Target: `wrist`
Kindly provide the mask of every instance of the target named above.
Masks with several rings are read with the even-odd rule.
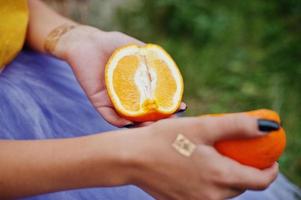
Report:
[[[145,136],[143,127],[142,129],[136,129],[126,130],[102,134],[100,135],[91,136],[89,140],[88,147],[87,155],[90,155],[88,160],[93,161],[89,164],[91,171],[95,171],[95,173],[88,173],[88,177],[85,178],[92,181],[88,185],[100,187],[107,186],[114,186],[131,184],[135,184],[137,179],[141,178],[141,171],[144,164],[143,157],[144,159],[142,148],[145,144]]]
[[[101,34],[98,33],[105,33],[96,28],[84,25],[78,25],[72,29],[61,35],[55,46],[55,47],[51,53],[53,55],[59,58],[67,61],[70,60],[77,51],[86,46],[95,46],[97,41],[101,35]]]
[[[55,50],[57,44],[61,37],[68,32],[75,28],[76,28],[77,25],[72,23],[65,23],[65,24],[58,26],[51,31],[50,31],[45,40],[44,45],[44,50],[49,53],[52,54]]]
[[[121,165],[123,166],[124,172],[124,176],[125,184],[140,185],[140,181],[142,183],[147,176],[148,161],[151,155],[150,149],[153,144],[151,144],[150,136],[148,128],[145,127],[143,128],[130,129],[122,133],[124,136],[121,147],[122,146],[120,154]]]
[[[142,128],[130,129],[128,135],[124,144],[125,145],[124,149],[127,149],[123,153],[123,164],[127,170],[125,175],[126,177],[126,184],[130,184],[138,186],[142,185],[146,182],[149,177],[149,173],[152,167],[153,155],[152,149],[154,149],[155,144],[152,143],[151,130],[149,127],[144,127]]]

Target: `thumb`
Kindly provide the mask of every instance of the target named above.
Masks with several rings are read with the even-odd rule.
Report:
[[[205,141],[209,143],[213,143],[220,140],[233,139],[245,138],[249,138],[263,136],[273,131],[280,129],[280,125],[277,122],[269,120],[257,118],[253,116],[249,116],[243,113],[239,113],[235,114],[227,114],[220,116],[212,117],[214,116],[206,116],[200,117],[202,121],[201,124],[203,124],[202,129],[205,128],[207,133],[211,133],[203,136]]]

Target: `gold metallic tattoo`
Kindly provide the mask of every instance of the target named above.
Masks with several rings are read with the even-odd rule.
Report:
[[[64,34],[78,26],[79,25],[71,24],[64,24],[57,27],[50,32],[46,38],[44,43],[44,47],[45,51],[49,53],[53,53],[58,42],[62,35],[64,35]]]
[[[175,140],[172,145],[177,151],[178,152],[182,155],[188,157],[190,157],[192,153],[193,153],[196,148],[196,145],[193,143],[187,138],[183,135],[182,134],[178,134]]]

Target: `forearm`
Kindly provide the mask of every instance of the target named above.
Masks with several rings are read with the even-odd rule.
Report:
[[[0,199],[7,199],[33,195],[50,192],[76,188],[95,187],[120,185],[129,183],[128,177],[130,161],[127,156],[127,148],[126,143],[130,142],[128,135],[131,135],[131,130],[120,133],[99,134],[91,136],[69,139],[42,140],[32,141],[0,141]]]
[[[29,24],[27,36],[27,43],[34,49],[41,52],[45,52],[44,47],[44,43],[47,36],[52,30],[61,25],[66,23],[71,24],[76,24],[75,22],[71,20],[60,15],[54,11],[49,8],[49,7],[39,0],[28,0],[29,8],[29,13],[30,17],[29,20]]]

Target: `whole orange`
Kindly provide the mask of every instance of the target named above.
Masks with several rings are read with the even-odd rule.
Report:
[[[279,130],[270,132],[270,133],[262,137],[255,138],[249,139],[240,139],[220,141],[215,143],[215,147],[220,153],[237,161],[242,164],[252,166],[260,169],[264,169],[272,166],[275,161],[277,161],[283,152],[286,144],[286,138],[284,129],[281,127]],[[257,117],[263,119],[272,120],[277,122],[281,125],[279,115],[275,112],[271,110],[263,109],[253,111],[247,112],[245,113],[249,115]]]

